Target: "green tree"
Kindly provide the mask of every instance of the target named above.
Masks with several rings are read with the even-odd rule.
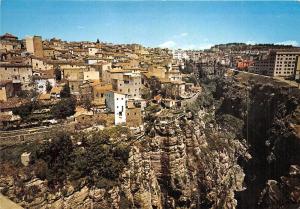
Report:
[[[23,119],[25,119],[31,114],[34,109],[37,109],[38,104],[35,102],[28,102],[18,107],[13,109],[13,114],[18,115]]]
[[[73,151],[74,148],[69,134],[63,133],[62,132],[57,134],[57,136],[56,136],[46,143],[42,144],[41,146],[36,153],[36,155],[37,159],[42,160],[47,163],[47,172],[46,176],[50,183],[54,184],[61,183],[65,180],[69,172],[68,170],[69,166],[69,164],[71,161],[71,155]]]
[[[93,174],[93,179],[95,182],[99,178],[104,178],[114,180],[118,177],[124,166],[127,161],[129,152],[128,146],[120,144],[115,147],[109,143],[109,135],[99,133],[95,133],[88,141],[86,149],[87,156],[88,162],[89,173]]]
[[[76,101],[75,99],[70,97],[71,98],[65,98],[61,100],[55,105],[52,107],[51,112],[54,117],[59,119],[63,119],[69,116],[74,115],[76,106]]]
[[[55,68],[54,72],[56,80],[59,81],[62,79],[61,72],[59,68]]]
[[[52,87],[51,83],[47,80],[46,83],[46,90],[48,94],[51,90],[52,88]]]
[[[65,84],[61,92],[60,93],[61,98],[66,98],[70,97],[71,94],[69,85],[67,84]]]
[[[141,91],[141,95],[143,99],[151,99],[151,90],[150,89],[145,87],[146,88],[142,88]]]

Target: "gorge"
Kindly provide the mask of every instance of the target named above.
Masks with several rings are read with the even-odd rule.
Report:
[[[73,168],[68,162],[82,162],[82,173],[70,176],[71,169],[64,172],[65,177],[55,186],[50,186],[50,179],[37,174],[37,167],[41,167],[41,159],[48,170],[54,169],[53,162],[60,160],[54,156],[52,164],[47,161],[48,158],[37,154],[36,158],[29,167],[23,167],[11,162],[9,153],[17,149],[21,155],[32,144],[27,144],[25,150],[14,147],[0,147],[6,152],[1,154],[0,192],[25,208],[168,208],[228,208],[253,209],[268,208],[296,209],[300,207],[300,93],[298,89],[270,78],[243,73],[228,74],[224,76],[206,76],[199,79],[202,90],[197,99],[176,112],[164,109],[148,113],[144,134],[137,138],[126,131],[120,131],[102,143],[91,144],[90,135],[105,139],[97,133],[90,133],[79,137],[70,132],[71,145],[63,144],[71,148],[65,165]],[[100,160],[109,159],[111,163],[105,164],[104,167],[113,167],[118,175],[110,181],[103,174],[107,170],[99,170]],[[103,154],[99,160],[91,158],[93,153]],[[97,146],[110,151],[97,153]],[[32,153],[39,151],[40,146],[32,147]],[[90,181],[91,174],[98,180]],[[112,145],[120,143],[118,150]],[[51,154],[51,149],[46,147],[46,152]],[[73,158],[72,156],[84,156],[81,158]],[[88,149],[92,154],[86,154]],[[94,175],[95,170],[100,173]],[[95,169],[88,170],[91,166]]]

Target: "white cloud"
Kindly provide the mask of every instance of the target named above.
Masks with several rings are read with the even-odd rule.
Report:
[[[245,43],[248,45],[255,45],[257,43],[254,41],[250,41],[252,40],[248,41]]]
[[[288,40],[286,41],[275,43],[277,45],[287,45],[300,46],[298,42],[294,40]]]
[[[181,33],[180,36],[183,37],[187,36],[189,34],[185,32],[183,33]]]
[[[167,41],[159,45],[159,47],[164,48],[173,48],[177,45],[176,42],[170,40],[168,41]]]

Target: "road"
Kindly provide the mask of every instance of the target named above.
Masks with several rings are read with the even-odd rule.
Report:
[[[300,88],[299,82],[298,84],[296,81],[291,80],[287,80],[282,77],[276,77],[263,75],[247,72],[234,69],[231,69],[231,70],[236,72],[248,74],[256,76],[264,77],[279,81],[287,84],[293,87]]]

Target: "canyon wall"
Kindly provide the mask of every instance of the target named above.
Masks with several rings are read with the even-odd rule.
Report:
[[[149,208],[157,209],[164,208],[226,208],[230,209],[239,208],[245,209],[268,208],[298,208],[300,203],[299,179],[300,175],[299,167],[300,161],[299,118],[299,90],[273,80],[249,75],[242,74],[231,77],[213,78],[202,83],[203,91],[195,101],[181,110],[181,114],[175,117],[159,117],[160,112],[147,122],[145,134],[137,140],[127,140],[130,151],[127,165],[121,173],[117,185],[100,187],[88,185],[85,181],[76,182],[66,181],[63,187],[52,190],[47,186],[47,181],[38,179],[30,169],[26,172],[20,173],[10,176],[1,175],[0,182],[0,192],[26,208]]]

